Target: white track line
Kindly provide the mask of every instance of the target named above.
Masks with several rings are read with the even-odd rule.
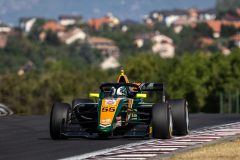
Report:
[[[226,124],[203,129],[191,132],[189,135],[182,137],[174,137],[169,140],[157,140],[155,139],[142,141],[140,142],[127,144],[112,148],[84,154],[65,158],[62,160],[72,160],[93,159],[109,159],[107,160],[114,159],[119,160],[123,159],[136,160],[143,160],[154,157],[160,154],[167,154],[179,149],[200,144],[207,142],[213,141],[227,136],[232,136],[240,133],[240,122],[236,122],[234,123]]]
[[[95,156],[100,155],[111,152],[116,151],[120,149],[121,149],[137,145],[145,144],[147,142],[156,141],[154,140],[147,140],[145,141],[138,142],[136,143],[132,143],[124,145],[122,145],[115,147],[111,148],[98,151],[84,154],[70,157],[61,159],[59,160],[80,160]]]
[[[131,157],[127,158],[115,157],[108,157],[103,159],[110,160],[127,160],[125,159],[130,160],[144,160],[147,158],[135,158],[137,157],[129,158]]]

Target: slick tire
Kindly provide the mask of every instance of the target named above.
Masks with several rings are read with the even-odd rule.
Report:
[[[189,131],[189,122],[188,109],[186,100],[182,99],[174,99],[169,101],[169,105],[171,106],[172,117],[173,125],[173,135],[182,136],[187,135]]]
[[[64,124],[67,122],[68,118],[68,114],[70,109],[70,105],[65,103],[54,103],[52,107],[50,118],[50,135],[52,139],[56,140],[60,139],[64,139],[67,138],[61,135],[61,134],[63,130]]]
[[[168,139],[172,137],[172,120],[169,105],[166,103],[157,103],[153,105],[152,112],[152,137],[158,139]]]

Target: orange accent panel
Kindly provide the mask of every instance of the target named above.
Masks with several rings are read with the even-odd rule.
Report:
[[[122,76],[124,79],[125,83],[129,83],[129,81],[126,75],[120,75],[118,78],[117,82],[119,83]]]
[[[112,124],[115,113],[117,109],[119,103],[121,99],[119,97],[116,101],[116,99],[103,99],[100,113],[100,124],[106,126]]]
[[[139,83],[135,82],[132,84],[135,84],[139,86],[143,83]]]
[[[126,122],[127,124],[130,117],[130,113],[129,113],[131,110],[133,105],[133,101],[135,100],[132,99],[128,99],[128,110],[126,118]]]

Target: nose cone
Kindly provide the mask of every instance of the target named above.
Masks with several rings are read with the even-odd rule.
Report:
[[[111,98],[106,98],[102,100],[102,103],[100,109],[100,115],[98,129],[101,132],[111,132],[114,127],[114,125],[113,125],[115,122],[116,116],[120,102],[121,102],[121,99],[119,98],[115,99]]]

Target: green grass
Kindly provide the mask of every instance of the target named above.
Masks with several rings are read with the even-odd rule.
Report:
[[[220,160],[218,159],[225,160],[239,160],[240,158],[240,138],[230,141],[216,144],[212,145],[208,145],[200,148],[195,149],[182,153],[178,154],[168,158],[163,158],[166,160],[166,159],[171,160]]]

